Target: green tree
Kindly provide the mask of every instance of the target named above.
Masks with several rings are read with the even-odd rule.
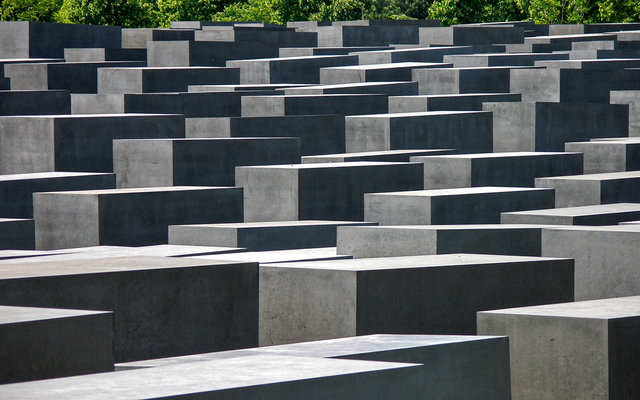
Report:
[[[521,20],[524,16],[516,1],[512,0],[437,0],[432,3],[429,9],[429,17],[442,20],[443,25],[445,25],[485,22],[514,21]],[[550,1],[548,0],[539,0],[542,1]]]
[[[227,5],[234,3],[234,0],[155,0],[155,9],[157,24],[161,26],[169,26],[171,21],[212,21],[218,12],[222,12]]]
[[[62,4],[62,0],[5,0],[0,2],[0,20],[5,21],[19,20],[24,21],[31,21],[50,22],[54,21],[54,15],[60,8]]]
[[[125,27],[136,27],[153,26],[157,25],[156,14],[154,10],[155,3],[142,0],[64,0],[62,6],[55,17],[58,22],[103,25],[117,25]]]

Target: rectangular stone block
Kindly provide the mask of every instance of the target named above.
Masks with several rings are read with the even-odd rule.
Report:
[[[183,258],[143,257],[122,257],[4,265],[0,266],[0,301],[3,305],[113,311],[113,357],[116,362],[121,362],[256,346],[258,321],[257,286],[258,272],[256,263],[221,262]]]
[[[573,261],[568,259],[482,255],[455,254],[406,257],[395,257],[260,265],[260,346],[368,334],[379,332],[413,334],[423,333],[438,334],[473,334],[476,329],[476,312],[509,304],[531,305],[573,300]]]
[[[493,112],[493,151],[498,152],[529,151],[564,151],[566,142],[587,141],[592,138],[628,136],[628,109],[626,105],[617,105],[590,103],[521,102],[523,103],[483,103],[483,110]]]
[[[64,58],[66,62],[93,62],[116,61],[135,61],[146,62],[147,58],[147,50],[145,49],[117,48],[64,48]]]
[[[240,83],[240,71],[236,68],[206,67],[178,67],[174,68],[168,67],[141,67],[137,68],[102,68],[98,70],[97,80],[98,84],[98,93],[105,94],[136,93],[169,92],[187,92],[189,85],[202,84],[227,84]]]
[[[478,333],[492,335],[509,335],[510,348],[512,399],[556,399],[560,398],[631,399],[640,396],[640,381],[636,378],[640,372],[640,346],[636,340],[640,332],[640,296],[498,310],[478,313]]]
[[[168,226],[178,224],[228,222],[241,222],[243,218],[242,199],[242,188],[232,187],[213,187],[177,186],[172,187],[129,189],[96,190],[57,192],[42,192],[34,195],[34,218],[36,222],[36,247],[42,250],[74,247],[93,246],[105,244],[114,245],[136,246],[168,243]]]
[[[499,223],[501,212],[549,208],[554,206],[554,189],[541,189],[498,187],[476,187],[472,188],[440,189],[384,193],[370,193],[364,195],[364,220],[370,222],[377,222],[382,225],[432,225],[455,224],[486,224]]]
[[[453,64],[453,68],[470,67],[514,66],[534,66],[534,63],[540,60],[569,60],[569,54],[557,53],[497,53],[493,54],[476,54],[448,55],[444,56],[443,61],[444,62]]]
[[[498,186],[534,187],[535,178],[573,174],[582,174],[582,153],[546,152],[506,152],[504,153],[483,153],[455,155],[416,156],[411,158],[411,162],[421,162],[424,166],[424,189],[434,189],[463,187]]]
[[[264,93],[269,95],[282,94],[277,90],[281,89],[312,86],[308,84],[292,84],[282,83],[280,84],[239,84],[217,85],[189,85],[189,92],[232,92],[236,91],[245,92],[249,92],[254,91],[256,95]]]
[[[351,227],[347,226],[338,228],[337,243],[337,252],[359,258],[406,256],[460,253],[514,255],[523,256],[541,256],[541,233],[543,226],[537,225],[515,224],[511,225],[495,224],[470,224],[468,225],[415,225],[395,226]]]
[[[625,172],[579,175],[564,176],[544,178],[536,178],[536,187],[543,188],[555,188],[555,208],[605,204],[627,202],[631,203],[640,202],[640,170],[631,172]]]
[[[30,219],[4,218],[0,218],[0,248],[5,249],[18,249],[31,250],[35,248],[35,240],[34,221]]]
[[[280,137],[295,137],[300,139],[300,155],[312,155],[332,153],[341,153],[345,151],[345,118],[341,115],[296,115],[288,116],[225,118],[190,118],[186,120],[186,135],[190,138],[214,137],[219,138],[237,138],[244,137],[248,138],[263,137],[275,138]]]
[[[634,203],[616,203],[612,204],[571,207],[526,211],[503,213],[501,217],[501,223],[506,224],[539,224],[562,225],[590,225],[595,226],[612,225],[616,225],[621,222],[628,221],[640,220],[640,204]]]
[[[227,61],[231,60],[278,57],[278,45],[271,43],[261,43],[257,46],[256,41],[242,43],[231,41],[199,41],[181,39],[183,40],[159,41],[148,42],[146,45],[148,52],[147,60],[150,67],[173,67],[206,66],[224,67]],[[199,34],[211,36],[211,32],[200,31]]]
[[[184,119],[183,115],[147,114],[89,114],[85,115],[19,116],[0,117],[0,174],[57,171],[111,172],[113,168],[112,139],[184,137]]]
[[[397,44],[419,44],[419,32],[420,26],[412,24],[400,23],[393,25],[388,25],[386,20],[383,23],[379,25],[360,26],[348,24],[339,24],[332,26],[320,26],[315,29],[318,34],[318,44],[320,47],[343,46],[375,46]],[[420,20],[426,26],[440,26],[439,21],[431,20]]]
[[[326,85],[351,83],[372,82],[412,81],[412,72],[414,69],[437,68],[447,68],[452,66],[452,64],[436,63],[408,62],[399,62],[397,63],[361,65],[352,65],[348,66],[324,68],[320,69],[320,83]]]
[[[364,193],[415,189],[422,186],[422,165],[409,163],[367,162],[353,162],[348,163],[305,164],[270,166],[240,167],[236,169],[236,185],[244,187],[244,212],[246,222],[265,221],[281,221],[314,219],[348,221],[363,221]]]
[[[566,69],[578,69],[587,70],[591,69],[604,70],[610,70],[629,68],[635,68],[640,67],[640,59],[597,59],[577,60],[574,59],[570,60],[540,60],[535,62],[536,66],[544,67],[548,69],[557,69],[561,68]]]
[[[402,96],[395,96],[389,97],[389,113],[395,113],[418,112],[431,111],[482,111],[482,106],[484,102],[517,102],[521,101],[521,95],[513,93],[496,94],[490,93],[479,93],[477,94],[456,94],[434,95]]]
[[[565,144],[565,151],[583,152],[584,156],[584,173],[588,174],[618,172],[640,170],[640,142],[628,141],[621,140],[619,141],[602,141],[580,142],[571,142]]]
[[[321,248],[311,248],[287,250],[255,251],[257,252],[239,252],[231,254],[195,256],[190,258],[209,260],[228,260],[248,262],[257,262],[261,264],[267,263],[272,264],[326,260],[352,259],[350,255],[341,255],[336,253],[336,247],[323,247]]]
[[[242,116],[274,116],[297,115],[319,115],[328,114],[347,115],[388,113],[388,96],[383,94],[340,94],[332,95],[325,94],[321,95],[271,96],[242,96]]]
[[[420,95],[445,94],[480,93],[520,93],[516,90],[512,90],[510,82],[510,74],[511,70],[516,69],[529,68],[525,67],[467,67],[459,68],[417,69],[412,72],[412,80],[418,82]]]
[[[215,186],[233,186],[235,181],[235,170],[236,166],[287,164],[296,164],[300,162],[300,139],[292,138],[229,138],[113,140],[114,167],[118,188],[137,187],[206,185]]]
[[[0,366],[0,383],[3,384],[68,376],[113,371],[113,313],[109,312],[25,307],[0,306],[0,343],[2,343],[2,362]]]
[[[264,222],[255,222],[228,224],[214,224],[174,225],[169,227],[169,243],[184,245],[219,246],[245,248],[249,251],[263,251],[331,247],[336,247],[336,229],[341,226],[355,226],[376,225],[370,223],[339,221],[303,220],[301,221]]]
[[[5,91],[0,91],[0,116],[23,115],[69,114],[71,111],[71,97],[68,91],[62,90],[30,91],[9,90]]]
[[[612,33],[605,34],[599,33],[584,33],[584,28],[580,25],[571,25],[563,27],[562,25],[549,26],[549,36],[541,36],[529,37],[524,39],[524,44],[548,44],[552,51],[566,51],[571,50],[572,44],[576,42],[591,41],[614,40],[616,39],[616,35]]]
[[[442,148],[455,149],[460,153],[490,152],[492,148],[492,117],[490,113],[482,112],[460,112],[440,111],[438,112],[426,112],[349,116],[345,118],[345,129],[346,151],[351,152],[378,151],[401,149],[435,149]]]
[[[411,157],[416,156],[451,154],[456,151],[452,149],[428,149],[426,150],[392,150],[368,152],[361,152],[307,156],[302,157],[302,164],[313,163],[343,162],[366,161],[401,162],[409,162]]]
[[[399,95],[418,95],[418,82],[366,82],[364,83],[356,83],[329,85],[315,85],[303,87],[291,87],[284,89],[285,95],[327,94],[386,94],[390,96]]]
[[[640,136],[640,90],[634,90],[630,91],[610,91],[610,104],[629,104],[629,136]]]
[[[577,226],[549,229],[544,229],[542,236],[542,255],[547,256],[570,257],[575,259],[575,292],[576,300],[587,300],[636,295],[640,292],[640,272],[637,267],[638,253],[638,242],[640,235],[637,225],[617,225],[619,226],[581,227]]]
[[[432,27],[424,28],[420,28],[420,34],[419,42],[421,46],[442,45],[469,45],[484,44],[507,43],[524,43],[524,28],[511,26],[471,25],[466,26]]]
[[[360,65],[375,64],[397,63],[406,62],[419,62],[442,63],[444,56],[452,54],[463,54],[472,53],[474,50],[472,46],[443,46],[441,47],[424,47],[414,48],[377,50],[375,51],[361,51],[355,50],[350,54],[358,56]]]
[[[307,56],[330,55],[348,55],[352,52],[358,52],[354,55],[359,55],[364,52],[388,50],[391,47],[385,46],[355,46],[351,47],[280,47],[278,57],[294,57]]]

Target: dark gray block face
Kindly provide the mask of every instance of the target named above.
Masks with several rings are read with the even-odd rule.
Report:
[[[610,102],[613,104],[629,104],[629,136],[640,136],[640,91],[634,90],[636,91],[610,91]]]
[[[541,256],[541,236],[542,226],[528,225],[473,224],[469,225],[418,225],[367,227],[339,227],[337,239],[337,253],[351,255],[355,258],[407,256],[460,253],[513,255],[524,256]]]
[[[169,227],[169,242],[173,244],[206,245],[215,246],[238,247],[245,248],[249,251],[262,251],[296,249],[327,247],[336,246],[336,231],[339,226],[353,226],[376,225],[368,223],[337,221],[304,220],[301,221],[265,222],[252,223],[220,224],[175,225]]]
[[[419,31],[420,27],[416,25],[399,24],[397,25],[373,25],[365,26],[345,25],[323,26],[318,27],[314,30],[318,33],[318,45],[321,47],[344,46],[375,46],[395,44],[419,44]],[[439,26],[439,22],[431,20],[429,26]]]
[[[425,156],[412,157],[410,161],[424,163],[424,189],[433,189],[461,187],[499,186],[533,187],[537,177],[545,177],[583,173],[582,164],[582,153],[522,152],[514,153],[483,153],[459,155]]]
[[[245,221],[249,222],[260,221],[280,221],[314,219],[356,221],[363,221],[363,195],[371,192],[405,190],[422,186],[422,168],[420,164],[406,163],[362,162],[332,164],[310,164],[246,167],[236,168],[236,185],[244,187],[244,199]]]
[[[571,151],[582,152],[584,155],[584,173],[588,174],[618,172],[640,170],[640,142],[628,141],[621,140],[619,141],[601,141],[565,143],[565,151]]]
[[[338,67],[322,68],[320,71],[320,83],[327,85],[363,82],[408,81],[412,81],[412,72],[414,69],[437,68],[447,68],[452,66],[452,64],[434,63],[406,62],[396,63],[361,65],[355,65]]]
[[[473,188],[442,189],[386,193],[374,193],[366,194],[364,200],[364,221],[377,222],[383,225],[430,225],[453,224],[486,224],[499,223],[501,212],[549,208],[554,206],[554,189],[542,189],[495,187],[477,187]]]
[[[0,175],[0,217],[19,218],[33,218],[33,194],[37,192],[100,189],[110,189],[115,188],[116,176],[110,173],[53,172]]]
[[[108,48],[65,48],[64,53],[64,58],[66,62],[89,62],[112,61],[136,61],[145,62],[147,59],[147,50],[145,49]]]
[[[613,399],[632,399],[640,396],[640,383],[637,378],[640,371],[640,347],[637,338],[640,333],[640,296],[499,310],[478,313],[478,333],[492,335],[509,335],[512,391],[513,399],[537,398],[542,399],[574,398]]]
[[[192,138],[212,137],[223,138],[254,137],[295,137],[300,138],[300,155],[312,155],[332,153],[341,153],[345,151],[344,137],[345,127],[345,118],[341,115],[306,115],[300,116],[252,117],[230,118],[190,118],[186,120],[187,137]]]
[[[412,80],[419,83],[419,95],[451,94],[474,93],[507,93],[512,92],[510,82],[510,71],[515,68],[524,68],[522,67],[468,67],[466,68],[417,69],[412,72]],[[519,92],[513,90],[514,94]]]
[[[14,90],[12,91],[0,91],[0,116],[17,115],[69,114],[71,111],[71,98],[68,91],[61,90],[39,91],[20,91]]]
[[[372,64],[380,64],[406,62],[421,62],[442,63],[444,55],[455,54],[464,54],[473,52],[473,47],[469,46],[445,46],[441,47],[431,47],[417,48],[377,50],[377,51],[357,51],[350,53],[359,57],[359,64],[363,65]]]
[[[123,68],[126,67],[139,67],[145,64],[141,62],[117,62],[112,62],[50,63],[40,63],[10,64],[5,66],[5,76],[11,79],[11,90],[67,90],[73,93],[96,93],[98,89],[98,79],[100,68],[113,67]]]
[[[352,94],[330,95],[319,95],[277,96],[243,96],[242,101],[242,116],[274,116],[297,115],[318,115],[325,114],[346,115],[388,113],[388,96],[383,94]]]
[[[418,82],[367,82],[365,83],[338,84],[334,85],[316,85],[304,87],[300,87],[288,88],[284,90],[286,95],[321,94],[386,94],[390,96],[399,95],[418,95]]]
[[[101,68],[98,72],[98,93],[104,94],[168,92],[186,92],[189,85],[204,84],[227,84],[240,83],[240,71],[235,68],[199,67],[164,68],[160,67],[144,67],[140,68]]]
[[[167,243],[167,230],[169,225],[197,223],[241,222],[243,218],[242,199],[242,188],[220,187],[175,186],[159,188],[123,189],[38,193],[34,195],[34,218],[36,222],[36,246],[39,250],[102,245],[115,245],[136,246]]]
[[[638,252],[638,240],[640,233],[636,225],[621,225],[606,227],[572,227],[548,229],[543,229],[542,240],[542,255],[547,256],[570,257],[575,259],[575,292],[576,300],[586,300],[635,295],[640,292],[640,273],[637,268]]]
[[[0,365],[0,383],[4,384],[18,382],[92,373],[113,371],[113,313],[107,312],[41,308],[0,306],[0,343],[2,343],[2,365]]]
[[[50,57],[63,58],[64,48],[83,47],[95,47],[118,48],[121,44],[121,31],[119,26],[106,26],[59,24],[36,22],[23,22],[14,21],[10,22],[1,22],[0,27],[0,58],[13,58]]]
[[[497,94],[489,93],[480,93],[476,94],[460,94],[438,95],[398,96],[389,97],[389,113],[415,112],[432,111],[482,111],[482,106],[483,102],[518,102],[522,99],[520,94],[510,93]]]
[[[617,105],[589,103],[522,102],[524,103],[484,103],[483,110],[493,112],[493,151],[497,152],[520,151],[564,151],[566,142],[587,141],[593,138],[628,136],[628,107],[624,105]]]
[[[492,146],[492,119],[491,114],[484,112],[436,112],[404,113],[355,116],[346,116],[345,121],[346,152],[376,151],[402,149],[431,149],[444,148],[455,149],[460,153],[487,152],[491,151]]]
[[[7,305],[113,311],[114,359],[119,362],[257,346],[257,286],[258,272],[256,263],[220,262],[181,258],[143,257],[125,257],[36,263],[4,265],[0,267],[0,302]]]
[[[211,138],[207,139],[168,139],[114,140],[114,168],[117,178],[118,188],[137,187],[194,185],[233,186],[235,181],[235,167],[253,165],[296,164],[300,162],[300,140],[296,138]]]
[[[266,355],[255,355],[157,368],[140,369],[108,374],[101,374],[3,386],[0,390],[0,394],[5,399],[58,399],[62,396],[68,399],[85,399],[96,395],[96,387],[100,387],[100,394],[107,398],[122,396],[128,398],[164,399],[169,397],[184,399],[197,397],[215,400],[227,399],[232,400],[255,398],[270,400],[294,400],[303,392],[306,399],[317,400],[332,398],[355,399],[393,399],[399,397],[412,400],[424,399],[426,395],[423,380],[423,370],[419,364],[413,364]]]
[[[581,175],[564,176],[545,178],[536,178],[536,187],[543,188],[554,188],[556,193],[555,200],[555,207],[569,207],[604,204],[627,202],[633,203],[640,202],[640,171]]]
[[[573,261],[568,259],[456,254],[407,257],[377,258],[260,265],[260,344],[265,345],[387,332],[391,333],[472,334],[476,331],[475,312],[513,304],[531,305],[573,300]],[[462,291],[466,292],[463,298],[458,295]]]
[[[233,60],[227,62],[227,67],[236,68],[240,68],[240,82],[244,84],[267,83],[320,83],[320,68],[327,67],[353,65],[358,63],[358,56],[311,56],[308,57],[270,58],[250,60]]]
[[[329,55],[348,55],[353,52],[355,56],[365,52],[387,50],[391,48],[387,46],[355,46],[353,47],[280,47],[278,57],[295,57],[306,56]]]
[[[236,91],[247,92],[252,92],[256,95],[265,93],[269,95],[282,94],[279,89],[295,88],[313,86],[308,84],[292,84],[283,83],[279,84],[238,84],[216,85],[189,85],[188,92],[232,92]]]
[[[524,28],[520,27],[506,26],[468,25],[470,26],[458,26],[421,28],[419,42],[421,46],[440,45],[470,45],[485,44],[508,43],[524,43]]]
[[[35,247],[35,238],[34,221],[31,219],[0,218],[0,248],[5,249],[16,249],[33,250]]]
[[[622,222],[640,220],[640,204],[636,203],[616,203],[612,204],[573,207],[503,213],[500,220],[504,224],[540,224],[563,225],[590,225],[595,226],[616,225]]]
[[[258,45],[254,42],[241,43],[230,41],[210,41],[174,40],[172,41],[155,41],[147,43],[148,55],[147,59],[149,66],[158,67],[212,66],[224,67],[228,60],[274,57],[278,57],[278,46],[273,44]]]
[[[539,60],[569,60],[569,54],[547,53],[498,53],[496,54],[479,54],[457,55],[450,55],[444,56],[443,61],[447,63],[452,63],[454,68],[469,67],[515,66],[534,66],[534,63]]]
[[[456,153],[454,149],[433,149],[429,150],[393,150],[366,152],[345,153],[337,154],[330,154],[311,156],[306,156],[302,157],[302,164],[313,163],[342,162],[367,161],[400,162],[409,162],[411,157],[418,156],[439,155]]]
[[[257,252],[239,252],[231,254],[196,256],[193,258],[209,260],[228,260],[248,262],[258,262],[261,264],[267,263],[272,264],[326,260],[350,259],[353,257],[346,255],[338,255],[335,247],[323,247],[321,248],[311,248],[287,250],[255,251]]]
[[[113,167],[112,140],[127,138],[151,138],[184,137],[184,117],[180,115],[138,114],[96,114],[90,115],[19,116],[0,117],[0,174],[54,171],[70,171],[111,172]]]

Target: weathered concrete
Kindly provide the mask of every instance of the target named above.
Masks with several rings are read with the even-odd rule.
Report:
[[[352,257],[348,255],[338,255],[335,247],[323,247],[321,248],[311,248],[287,250],[258,251],[256,252],[240,252],[231,254],[198,256],[190,257],[193,258],[207,260],[229,260],[247,262],[257,262],[261,264],[274,264],[326,260],[334,260],[351,259]]]
[[[635,91],[610,91],[610,103],[615,104],[629,104],[629,136],[640,136],[640,89]]]
[[[113,314],[109,312],[22,307],[0,306],[0,343],[2,343],[2,362],[0,366],[0,383],[5,384],[9,383],[111,371],[113,370]]]
[[[503,213],[501,217],[501,223],[506,224],[538,224],[561,225],[591,225],[596,226],[611,225],[615,225],[625,221],[634,221],[640,219],[640,204],[636,203],[616,203],[612,204],[559,208]]]
[[[571,142],[565,144],[565,151],[571,151],[582,152],[584,155],[584,173],[588,174],[631,171],[636,170],[640,170],[640,142],[635,142],[631,140],[627,141],[619,140],[621,141],[601,141],[579,142]]]
[[[443,68],[452,67],[452,64],[438,63],[408,62],[399,62],[397,63],[361,65],[355,65],[325,68],[320,69],[320,83],[324,85],[329,85],[351,83],[374,82],[405,81],[412,81],[412,71],[415,69],[438,68]]]
[[[640,371],[640,345],[636,339],[640,333],[640,297],[625,297],[621,298],[538,306],[482,312],[478,313],[478,333],[493,335],[509,335],[510,349],[512,395],[514,399],[544,399],[577,398],[608,399],[616,398],[631,399],[640,396],[640,382],[637,378]]]
[[[444,56],[452,54],[463,54],[472,53],[474,50],[472,46],[443,46],[441,47],[425,47],[401,49],[392,49],[372,51],[365,51],[361,52],[357,50],[349,54],[358,55],[359,64],[363,65],[372,64],[401,63],[399,62],[419,62],[442,63]]]
[[[321,94],[386,94],[390,96],[397,95],[418,95],[418,82],[366,82],[364,83],[336,84],[337,85],[317,85],[302,87],[291,87],[284,89],[285,95]]]
[[[135,61],[146,62],[147,58],[147,49],[111,48],[64,48],[64,58],[66,62],[93,62],[116,61]]]
[[[34,221],[31,219],[0,218],[0,249],[27,250],[33,250],[35,247],[35,236]]]
[[[388,96],[383,94],[342,94],[330,95],[325,94],[319,95],[261,96],[242,96],[242,116],[274,116],[297,115],[315,115],[332,114],[336,115],[385,114],[389,112],[388,105]]]
[[[520,94],[510,93],[475,93],[471,94],[455,94],[433,95],[403,96],[395,96],[389,97],[389,112],[393,113],[435,111],[482,111],[482,106],[484,102],[518,102],[522,99]]]
[[[393,150],[366,152],[359,152],[335,154],[328,154],[312,156],[306,156],[302,157],[302,164],[311,163],[344,162],[367,161],[405,162],[409,162],[411,157],[416,156],[423,156],[451,154],[456,152],[452,149],[431,149],[429,150]]]
[[[525,69],[528,71],[532,68],[524,67],[508,67],[499,66],[495,67],[479,67],[445,68],[419,69],[412,70],[412,80],[418,82],[420,95],[438,94],[486,93],[521,93],[517,90],[512,90],[510,82],[510,74],[513,69]]]
[[[561,53],[492,53],[487,54],[445,55],[442,62],[453,64],[453,68],[470,67],[514,66],[533,66],[539,60],[569,60],[569,54]]]
[[[71,97],[69,92],[64,90],[30,91],[9,90],[5,91],[0,91],[0,116],[23,115],[69,114],[71,111]]]
[[[420,28],[420,34],[419,42],[421,46],[442,45],[468,45],[485,44],[508,43],[523,43],[524,39],[524,28],[512,26],[482,25],[455,26],[431,28]]]

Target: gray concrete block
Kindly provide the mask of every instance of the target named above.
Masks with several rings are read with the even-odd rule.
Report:
[[[635,91],[610,91],[610,104],[629,104],[629,136],[640,136],[640,89]]]
[[[499,223],[502,212],[550,208],[554,207],[554,189],[515,188],[501,187],[476,187],[472,188],[441,189],[383,193],[370,193],[364,195],[364,221],[377,222],[382,225],[431,225],[454,224],[486,224]]]
[[[93,246],[105,244],[135,246],[167,243],[168,238],[167,231],[169,225],[197,223],[241,222],[243,217],[242,202],[242,188],[223,187],[178,186],[154,188],[97,190],[58,192],[42,192],[34,195],[34,218],[36,222],[36,247],[42,250],[74,247]]]
[[[411,158],[411,162],[421,162],[424,166],[424,189],[434,189],[463,187],[498,186],[534,187],[536,177],[544,177],[581,174],[583,170],[583,158],[581,153],[547,152],[507,152],[503,153],[482,153],[455,155],[416,156]]]
[[[240,83],[246,84],[265,83],[320,83],[320,68],[327,67],[351,65],[357,64],[358,60],[357,56],[312,56],[308,57],[271,58],[248,60],[234,60],[226,62],[227,67],[236,68],[240,68]]]
[[[482,106],[484,102],[517,102],[521,101],[521,95],[514,93],[473,93],[469,94],[452,94],[430,95],[406,96],[395,96],[389,97],[389,113],[419,112],[430,111],[482,111]]]
[[[64,90],[30,91],[6,90],[8,91],[0,91],[0,116],[19,115],[35,115],[58,114],[69,114],[71,111],[71,98],[69,92]]]
[[[41,173],[35,173],[0,175],[0,217],[19,218],[33,218],[33,194],[37,192],[101,189],[111,189],[116,187],[116,176],[111,173],[56,172],[45,172]]]
[[[412,400],[425,398],[422,367],[418,364],[396,363],[267,355],[253,356],[214,360],[198,363],[75,377],[5,386],[0,389],[0,395],[6,399],[59,399],[61,395],[68,399],[84,399],[96,395],[96,387],[100,387],[100,394],[107,398],[117,397],[159,399],[170,397],[179,398],[200,397],[210,399],[223,399],[234,400],[251,398],[288,400],[299,398],[301,393],[310,400],[333,398],[392,399],[398,396]]]
[[[498,152],[529,151],[564,151],[566,142],[587,141],[593,138],[628,136],[628,107],[624,105],[617,105],[590,103],[521,102],[523,103],[483,103],[483,110],[493,112],[493,151]]]
[[[568,259],[482,255],[453,254],[423,256],[378,258],[261,265],[259,289],[260,304],[259,341],[261,346],[369,334],[378,332],[414,334],[422,333],[441,334],[473,334],[476,329],[476,312],[509,304],[531,305],[573,300],[573,261]],[[466,295],[462,298],[458,295],[462,290]]]
[[[443,57],[443,62],[453,64],[453,68],[470,67],[514,66],[533,66],[538,60],[569,60],[569,54],[561,53],[499,53],[495,54],[467,54],[447,55]]]
[[[636,339],[640,332],[640,296],[498,310],[478,313],[478,333],[509,335],[510,348],[512,399],[543,399],[578,398],[609,399],[613,398],[630,399],[640,396],[640,383],[637,378],[640,373],[640,346]]]
[[[377,151],[403,149],[435,149],[442,148],[455,149],[460,153],[489,152],[492,148],[492,118],[490,113],[482,112],[456,112],[442,111],[436,112],[401,113],[354,116],[346,116],[345,121],[346,152]]]
[[[212,137],[221,138],[290,137],[300,138],[300,155],[312,155],[332,153],[340,153],[345,151],[345,118],[341,115],[296,115],[294,116],[257,117],[225,118],[187,118],[186,123],[186,136],[190,138],[197,138]]]
[[[246,92],[255,91],[256,95],[263,93],[274,94],[282,94],[277,91],[281,89],[312,86],[308,84],[292,84],[283,83],[279,84],[241,84],[219,85],[189,85],[189,92],[232,92],[237,91]]]
[[[141,67],[137,68],[102,68],[98,70],[97,79],[98,93],[105,94],[136,93],[169,92],[186,92],[189,85],[204,84],[227,84],[240,83],[240,71],[235,68],[211,67]]]
[[[33,250],[35,247],[35,236],[34,221],[30,219],[0,218],[0,248],[5,249],[16,249]]]
[[[291,87],[284,89],[285,95],[323,94],[386,94],[390,96],[399,95],[418,95],[418,82],[367,82],[365,83],[356,83],[329,85],[316,85],[304,87]]]
[[[500,221],[504,224],[542,224],[565,225],[593,225],[597,226],[608,225],[616,225],[624,221],[632,221],[640,219],[640,204],[634,203],[615,203],[613,204],[558,208],[551,209],[503,213]]]
[[[19,116],[0,117],[0,174],[57,171],[111,172],[113,167],[112,139],[184,137],[184,117],[180,115],[154,114],[89,114],[83,115]]]
[[[114,344],[113,349],[114,361],[120,362],[257,346],[257,286],[258,272],[256,263],[221,262],[180,258],[146,257],[123,257],[4,265],[0,266],[0,302],[4,305],[113,311]]]
[[[637,267],[638,253],[638,241],[640,234],[636,225],[615,225],[617,226],[588,227],[568,226],[564,228],[544,229],[542,236],[542,255],[547,256],[570,257],[575,259],[575,292],[576,300],[585,300],[637,295],[640,291],[640,272]]]
[[[280,47],[278,56],[283,57],[317,56],[322,55],[349,55],[349,53],[354,52],[359,56],[361,52],[380,51],[388,50],[391,48],[387,46],[353,46],[351,47]]]
[[[452,154],[456,151],[452,149],[429,149],[425,150],[393,150],[366,152],[361,152],[334,154],[328,154],[312,156],[304,156],[301,160],[303,164],[312,163],[343,162],[366,161],[406,162],[409,162],[411,157],[416,156],[424,156],[435,155]]]
[[[420,40],[420,25],[403,23],[387,24],[387,20],[384,24],[359,26],[348,24],[338,24],[331,26],[318,26],[315,30],[318,35],[318,46],[322,47],[343,46],[375,46],[395,44],[418,44]],[[440,26],[439,21],[431,20],[419,20],[423,26]]]
[[[242,96],[242,116],[274,116],[297,115],[320,115],[324,114],[347,115],[388,113],[388,96],[383,94],[338,94],[332,95],[325,94],[321,95],[273,96]]]
[[[0,306],[0,343],[2,343],[2,364],[0,368],[0,382],[3,384],[84,374],[113,371],[113,314],[109,312],[60,309]]]
[[[122,69],[126,67],[139,67],[145,64],[141,62],[132,62],[112,61],[108,62],[46,63],[5,64],[5,76],[11,79],[11,90],[67,90],[73,93],[96,93],[99,88],[100,69],[109,67]]]
[[[584,34],[582,25],[570,25],[566,26],[558,25],[554,25],[549,28],[549,36],[541,36],[529,37],[524,39],[524,44],[544,44],[549,45],[551,51],[566,51],[571,50],[573,43],[578,42],[591,41],[614,40],[616,39],[616,35],[612,33],[605,34],[599,33],[594,33]]]
[[[436,63],[410,62],[399,62],[397,63],[361,65],[353,65],[338,67],[320,68],[320,83],[324,85],[342,84],[349,83],[376,82],[403,81],[412,81],[412,71],[415,69],[438,68],[447,68],[452,66],[452,64]]]
[[[611,70],[629,68],[636,68],[640,67],[640,59],[600,59],[574,60],[576,59],[568,60],[539,60],[535,61],[535,66],[544,67],[548,69],[570,69],[593,70]]]
[[[588,174],[631,171],[636,170],[640,170],[640,143],[631,141],[593,141],[589,142],[571,142],[565,144],[565,151],[571,151],[582,152],[584,155],[584,173]]]
[[[537,225],[515,224],[511,225],[493,224],[471,224],[469,225],[419,225],[364,227],[338,227],[337,245],[338,253],[350,255],[356,258],[387,257],[442,254],[461,253],[531,256],[541,256],[541,233],[543,226]]]
[[[64,48],[64,58],[66,62],[88,62],[121,61],[135,61],[146,62],[147,58],[147,49],[117,48]]]
[[[536,188],[555,188],[555,207],[569,207],[604,204],[627,202],[633,203],[640,202],[640,170],[639,171],[625,172],[579,175],[564,176],[544,178],[536,178]]]
[[[338,254],[335,247],[324,247],[320,248],[311,248],[287,250],[255,251],[257,252],[239,252],[231,254],[215,255],[193,256],[192,258],[207,260],[228,260],[248,262],[257,262],[261,264],[267,263],[272,264],[313,261],[326,260],[334,260],[351,259],[352,257],[348,255],[342,255]]]
[[[524,39],[524,28],[512,26],[482,25],[472,25],[462,26],[436,27],[420,28],[420,34],[419,42],[421,46],[442,45],[468,45],[506,43],[523,43]]]
[[[249,251],[261,251],[332,247],[336,247],[336,231],[339,226],[352,226],[375,225],[370,223],[339,221],[303,220],[301,221],[264,222],[225,224],[174,225],[169,227],[169,243],[186,245],[223,246],[230,247],[245,248]]]
[[[213,186],[233,186],[235,181],[235,167],[253,165],[296,164],[300,163],[300,140],[296,138],[207,138],[203,139],[147,139],[113,140],[113,166],[117,179],[117,188],[137,187],[206,185]]]
[[[474,52],[473,46],[444,46],[440,47],[429,47],[398,49],[392,49],[372,51],[355,51],[350,54],[357,55],[361,65],[394,63],[407,62],[419,62],[442,63],[444,56],[452,54],[466,54]]]
[[[514,69],[530,69],[526,67],[501,67],[478,67],[417,69],[412,72],[412,80],[418,82],[419,88],[419,94],[423,95],[432,94],[450,94],[473,93],[520,93],[516,90],[512,90],[510,82],[510,72]]]
[[[148,51],[148,66],[157,67],[217,66],[224,67],[227,61],[232,60],[278,57],[278,46],[272,43],[268,44],[259,44],[254,41],[250,42],[218,41],[208,41],[178,40],[148,42],[146,46]],[[211,36],[211,32],[197,32],[209,36]]]
[[[406,190],[414,190],[422,186],[422,165],[412,163],[363,162],[307,164],[271,166],[241,167],[236,168],[236,185],[244,187],[244,212],[246,222],[302,220],[309,219],[356,221],[363,221],[363,195],[370,192]]]

